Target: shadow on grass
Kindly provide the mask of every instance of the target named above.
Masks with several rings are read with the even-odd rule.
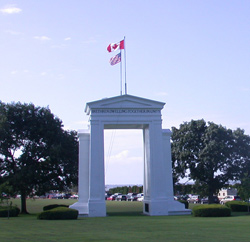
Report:
[[[233,217],[245,216],[249,216],[250,214],[250,213],[246,212],[232,212],[231,215]]]
[[[135,211],[130,212],[126,211],[127,212],[107,212],[107,216],[147,216],[145,215],[141,212],[133,212]]]

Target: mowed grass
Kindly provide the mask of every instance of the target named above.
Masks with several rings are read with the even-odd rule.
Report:
[[[97,218],[80,218],[76,220],[36,220],[36,213],[41,212],[43,206],[50,204],[72,204],[77,200],[57,200],[39,199],[34,201],[32,200],[27,200],[28,210],[32,215],[21,215],[15,218],[0,218],[0,242],[15,241],[33,241],[37,242],[42,241],[106,241],[144,241],[148,242],[155,241],[172,241],[181,242],[190,241],[194,242],[229,241],[250,241],[250,217],[244,213],[240,213],[231,217],[217,218],[197,218],[190,215],[186,216],[144,216],[142,213],[142,202],[107,202],[107,217]],[[14,199],[13,204],[20,205],[20,200]]]

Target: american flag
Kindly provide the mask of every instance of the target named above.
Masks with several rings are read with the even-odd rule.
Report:
[[[121,62],[121,53],[118,54],[110,59],[110,64],[113,65],[114,65]]]

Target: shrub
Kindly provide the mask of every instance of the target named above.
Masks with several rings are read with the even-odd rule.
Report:
[[[196,217],[222,217],[231,216],[231,209],[223,205],[213,204],[209,204],[207,205],[203,205],[195,206],[192,211],[192,215]]]
[[[41,212],[37,217],[38,219],[55,220],[62,220],[73,219],[77,219],[78,215],[78,211],[77,210],[64,207],[58,207],[56,208]]]
[[[225,205],[230,208],[233,212],[247,212],[248,210],[248,204],[247,202],[237,201],[229,201],[231,202],[227,202]]]
[[[64,207],[68,208],[69,206],[68,205],[60,204],[50,204],[52,205],[48,205],[43,207],[43,211],[45,211],[59,207]]]
[[[189,204],[188,201],[184,200],[179,200],[179,202],[183,203],[185,205],[185,209],[188,209]]]
[[[12,206],[11,207],[7,206],[0,206],[0,217],[17,217],[20,212],[20,209],[18,207]]]

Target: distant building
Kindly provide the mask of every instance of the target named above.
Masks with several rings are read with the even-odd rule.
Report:
[[[221,199],[229,195],[237,195],[237,189],[233,188],[228,188],[226,189],[221,189],[218,194],[218,198]]]

